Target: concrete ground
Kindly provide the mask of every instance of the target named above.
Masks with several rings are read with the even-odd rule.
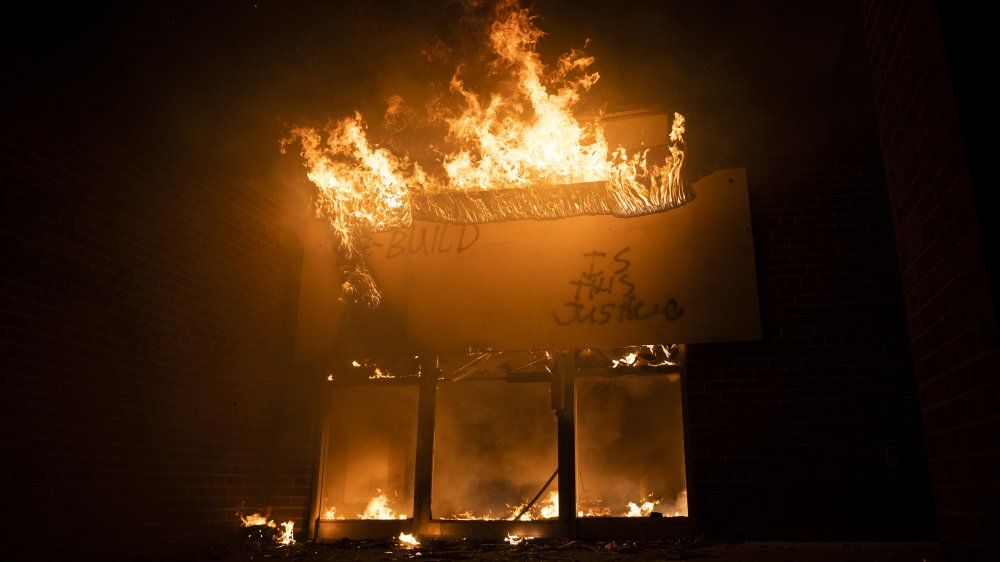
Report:
[[[330,543],[299,543],[286,547],[263,547],[249,543],[219,549],[191,562],[239,562],[285,560],[298,562],[353,561],[386,561],[409,560],[423,562],[461,560],[558,560],[577,561],[606,560],[664,561],[679,560],[729,562],[941,562],[938,545],[934,543],[890,542],[738,542],[695,540],[667,541],[590,541],[559,539],[543,539],[527,540],[516,546],[497,540],[450,539],[427,540],[415,547],[403,546],[396,538],[360,541],[343,540]]]

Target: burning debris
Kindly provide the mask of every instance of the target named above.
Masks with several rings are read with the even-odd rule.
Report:
[[[245,516],[237,514],[246,530],[246,538],[260,550],[274,545],[283,546],[289,546],[295,543],[294,534],[294,521],[281,522],[280,527],[266,514],[255,513]]]
[[[607,143],[600,120],[582,123],[573,114],[581,98],[599,79],[599,74],[588,70],[595,60],[576,49],[565,54],[551,67],[543,62],[536,45],[545,34],[535,26],[535,17],[512,2],[499,2],[486,42],[493,57],[490,69],[508,81],[489,93],[478,93],[464,80],[461,66],[450,79],[451,106],[446,100],[430,107],[425,122],[448,129],[431,161],[412,162],[408,155],[398,155],[370,140],[368,126],[360,113],[329,124],[322,132],[312,127],[295,127],[282,143],[282,150],[297,142],[310,180],[317,186],[316,215],[326,220],[338,240],[344,295],[373,307],[382,299],[363,257],[368,234],[409,226],[414,219],[467,224],[522,219],[553,219],[590,214],[607,214],[624,217],[656,213],[684,204],[690,197],[680,177],[684,161],[684,117],[676,113],[663,158],[654,163],[648,149],[633,154]],[[387,110],[388,129],[396,121],[406,101],[394,95]]]
[[[521,537],[515,534],[508,533],[504,541],[505,542],[513,546],[519,545],[526,541],[534,540],[534,537]]]
[[[649,517],[652,513],[659,501],[645,501],[640,504],[634,502],[630,502],[627,504],[628,510],[625,515],[627,517]]]
[[[409,533],[401,532],[398,538],[400,545],[412,548],[420,545],[420,541],[416,539],[414,535]]]

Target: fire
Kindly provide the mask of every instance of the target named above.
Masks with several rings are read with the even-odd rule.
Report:
[[[506,518],[514,520],[525,520],[558,518],[559,514],[559,498],[558,491],[551,491],[544,500],[540,501],[528,511],[524,513],[518,518],[518,514],[522,512],[527,504],[526,502],[511,510],[511,514]]]
[[[549,495],[542,506],[540,512],[540,518],[544,519],[555,518],[559,517],[559,504],[558,491],[552,491]]]
[[[634,352],[630,352],[620,360],[614,359],[612,360],[613,368],[617,368],[620,365],[624,365],[629,366],[634,364],[638,354]]]
[[[282,546],[287,546],[295,543],[293,530],[294,526],[294,522],[288,521],[281,524],[282,530],[277,540]]]
[[[277,529],[278,525],[266,515],[258,513],[254,513],[246,516],[241,515],[239,516],[244,527],[259,526],[265,526],[273,529]],[[288,546],[295,543],[294,536],[294,521],[287,521],[280,524],[283,529],[273,536],[275,541],[282,546]]]
[[[535,27],[527,10],[515,9],[497,19],[492,25],[489,36],[491,49],[496,56],[498,65],[508,68],[518,88],[509,99],[494,94],[485,106],[475,94],[467,90],[457,73],[451,82],[451,89],[465,101],[465,111],[455,118],[447,119],[450,137],[463,147],[443,159],[450,187],[466,190],[487,189],[505,187],[578,183],[608,179],[608,148],[601,129],[592,124],[580,125],[573,116],[572,109],[579,99],[600,77],[596,72],[571,79],[572,71],[583,71],[595,61],[576,50],[564,55],[551,75],[546,76],[546,68],[536,50],[537,42],[544,34]],[[546,83],[557,86],[547,88]]]
[[[640,504],[634,502],[630,502],[626,505],[628,509],[625,515],[627,517],[648,517],[653,511],[655,507],[660,501],[645,501]]]
[[[643,499],[633,502],[627,502],[624,510],[613,513],[611,509],[602,505],[590,506],[577,512],[579,517],[649,517],[655,512],[664,517],[684,517],[688,515],[686,490],[681,490],[673,501],[655,498],[652,494]]]
[[[403,520],[407,519],[407,514],[396,514],[394,510],[389,506],[390,501],[387,496],[379,491],[379,495],[373,497],[369,500],[363,513],[357,514],[357,519],[370,519],[385,520],[396,519]],[[323,512],[321,519],[326,520],[344,520],[345,516],[337,514],[336,507],[328,507]]]
[[[576,49],[564,54],[551,68],[543,62],[536,45],[545,34],[535,26],[533,15],[513,2],[500,2],[487,41],[494,58],[491,68],[503,71],[512,90],[480,96],[463,81],[461,66],[450,79],[450,91],[455,101],[450,108],[443,102],[429,111],[428,123],[447,125],[447,132],[435,161],[419,163],[370,142],[367,125],[360,113],[331,123],[321,132],[312,127],[294,127],[282,142],[282,150],[298,142],[308,178],[317,186],[316,216],[327,221],[338,241],[345,296],[375,307],[382,299],[362,255],[369,234],[409,226],[414,219],[469,223],[531,218],[550,219],[587,214],[640,215],[663,211],[686,203],[688,196],[680,177],[684,161],[684,117],[675,113],[666,156],[660,163],[647,160],[648,150],[629,155],[622,147],[610,148],[599,120],[582,123],[573,115],[582,97],[600,78],[599,73],[588,71],[595,59]],[[390,98],[388,116],[398,116],[404,103],[400,96]],[[578,192],[553,187],[587,183],[586,189]]]
[[[245,527],[254,526],[266,526],[275,527],[274,522],[269,520],[268,516],[257,513],[245,516],[239,516]]]
[[[521,544],[522,542],[531,540],[535,537],[520,537],[519,535],[515,534],[508,533],[504,541],[514,546]]]
[[[419,546],[420,542],[416,539],[414,535],[403,532],[401,532],[398,539],[402,545],[407,546]]]
[[[398,515],[389,506],[389,500],[383,493],[371,498],[364,512],[357,515],[361,519],[378,519],[382,520],[391,519],[405,519],[406,515]]]

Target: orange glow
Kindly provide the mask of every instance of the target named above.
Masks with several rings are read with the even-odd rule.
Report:
[[[266,526],[277,530],[278,525],[265,514],[254,513],[246,516],[240,515],[241,521],[245,527],[258,526]],[[279,524],[283,529],[274,536],[274,540],[281,546],[287,546],[295,543],[293,530],[294,526],[294,522],[289,521]]]
[[[295,543],[293,530],[294,526],[294,522],[288,521],[281,524],[282,530],[280,534],[277,538],[277,541],[283,546],[288,546]]]
[[[535,538],[530,536],[526,537],[520,537],[519,535],[515,534],[508,533],[504,540],[506,542],[514,546],[520,545],[523,542],[532,540]]]
[[[282,143],[282,150],[298,142],[308,178],[317,186],[316,215],[327,222],[338,240],[345,296],[376,307],[382,299],[361,252],[367,235],[410,225],[414,219],[455,222],[508,220],[515,218],[553,219],[587,213],[632,216],[662,211],[683,204],[688,199],[680,177],[684,159],[684,117],[675,113],[666,156],[662,162],[647,161],[648,150],[630,154],[623,148],[608,146],[600,119],[582,123],[573,115],[582,97],[599,79],[599,74],[589,70],[595,59],[576,49],[561,56],[552,67],[546,65],[535,48],[544,34],[535,24],[533,15],[511,2],[500,3],[487,40],[494,59],[491,67],[502,71],[497,83],[514,84],[512,92],[481,95],[471,90],[462,79],[461,66],[449,82],[454,104],[430,109],[429,122],[446,124],[448,132],[437,150],[438,158],[430,162],[411,162],[407,156],[394,154],[369,140],[365,121],[359,113],[329,124],[323,132],[311,127],[295,127]],[[541,198],[541,188],[594,182],[603,186],[588,205]],[[505,191],[501,204],[477,201],[457,212],[437,197]],[[389,99],[388,117],[398,115],[404,102],[399,95]]]
[[[322,515],[321,519],[328,520],[344,519],[343,515],[337,515],[335,507],[331,507],[326,509]]]
[[[398,538],[400,544],[406,546],[410,547],[419,546],[420,542],[416,539],[414,535],[403,532],[401,532]]]
[[[239,516],[244,526],[266,526],[275,527],[274,521],[269,520],[268,515],[263,515],[259,513],[255,513],[245,516]]]
[[[378,496],[371,498],[363,514],[358,514],[359,519],[379,519],[383,520],[390,519],[405,519],[405,515],[398,516],[389,505],[389,500],[383,493]]]
[[[659,503],[658,499],[657,501],[645,501],[640,504],[634,502],[630,502],[626,505],[628,509],[625,515],[627,517],[648,517],[653,512],[655,507]]]

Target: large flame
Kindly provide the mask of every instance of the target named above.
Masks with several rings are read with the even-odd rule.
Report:
[[[663,162],[647,162],[648,150],[629,155],[624,148],[609,148],[600,121],[581,124],[573,114],[582,95],[599,80],[599,73],[587,71],[595,60],[576,49],[562,56],[552,68],[545,65],[535,47],[544,33],[536,27],[530,12],[511,2],[501,2],[489,33],[489,46],[495,58],[493,68],[504,70],[515,87],[509,93],[480,96],[468,87],[458,70],[451,79],[450,91],[457,100],[457,109],[435,108],[429,119],[447,124],[449,150],[439,150],[438,160],[420,165],[370,142],[360,113],[330,124],[322,133],[311,127],[293,128],[281,148],[298,141],[308,177],[318,188],[316,214],[327,221],[339,241],[344,294],[375,307],[381,298],[361,254],[367,235],[410,225],[413,219],[467,223],[520,219],[549,219],[588,214],[639,215],[662,211],[683,204],[689,197],[682,183],[684,117],[676,113]],[[397,114],[403,102],[398,95],[390,99],[390,113]],[[556,188],[573,184],[577,189]]]
[[[490,31],[490,44],[499,64],[509,69],[517,86],[514,95],[507,98],[494,94],[485,106],[474,93],[467,91],[457,73],[450,83],[452,91],[460,94],[465,103],[465,111],[448,121],[450,138],[463,147],[443,159],[450,187],[463,190],[490,189],[552,184],[565,184],[604,180],[608,178],[608,148],[601,129],[592,124],[581,126],[571,112],[582,94],[600,78],[596,72],[569,79],[575,71],[584,71],[594,60],[575,50],[563,56],[550,76],[545,76],[546,68],[535,48],[543,33],[535,27],[527,10],[515,9],[495,20]],[[546,87],[546,82],[555,85],[555,92]]]

